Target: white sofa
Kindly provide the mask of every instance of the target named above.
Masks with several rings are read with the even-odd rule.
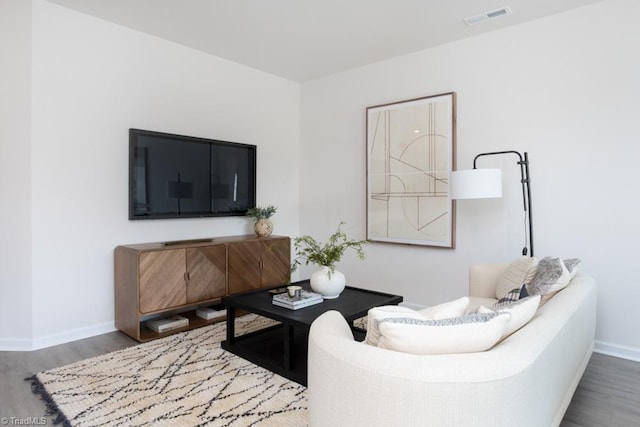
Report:
[[[546,427],[559,425],[593,351],[596,317],[596,282],[588,275],[578,272],[569,285],[540,308],[529,323],[488,351],[462,354],[438,355],[416,355],[383,349],[355,341],[348,324],[336,310],[325,313],[312,324],[309,336],[308,371],[308,390],[310,425],[315,427],[366,426],[520,426],[535,426]],[[495,297],[495,287],[499,276],[505,271],[507,264],[481,264],[469,268],[469,295],[472,301],[486,303]]]

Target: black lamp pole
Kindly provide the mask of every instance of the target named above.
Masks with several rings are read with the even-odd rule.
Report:
[[[505,154],[516,154],[520,160],[516,163],[520,166],[522,190],[525,213],[528,212],[528,229],[529,251],[525,245],[522,251],[522,255],[526,256],[530,251],[529,256],[534,257],[532,223],[532,206],[530,186],[530,179],[528,155],[525,151],[522,156],[519,152],[511,150],[507,151],[491,152],[478,154],[474,159],[473,164],[473,169],[476,169],[476,160],[480,157],[485,156]],[[527,233],[527,229],[525,227],[525,233]]]

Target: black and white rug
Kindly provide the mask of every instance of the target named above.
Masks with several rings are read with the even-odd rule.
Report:
[[[48,412],[57,417],[57,422],[69,426],[162,426],[308,426],[306,388],[221,349],[219,344],[225,337],[225,323],[213,325],[142,344],[40,373],[31,378],[33,391],[40,394],[47,404]],[[236,320],[236,332],[243,333],[264,327],[272,321],[255,315],[247,315]]]

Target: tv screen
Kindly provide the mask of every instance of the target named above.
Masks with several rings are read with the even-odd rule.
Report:
[[[256,145],[162,133],[137,129],[129,129],[129,220],[146,219],[183,218],[245,215],[249,208],[255,207],[256,193]]]

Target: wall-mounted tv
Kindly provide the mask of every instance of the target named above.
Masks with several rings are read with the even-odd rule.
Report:
[[[207,217],[245,215],[249,208],[255,207],[256,197],[256,146],[247,144],[163,133],[137,129],[129,129],[129,220]]]

